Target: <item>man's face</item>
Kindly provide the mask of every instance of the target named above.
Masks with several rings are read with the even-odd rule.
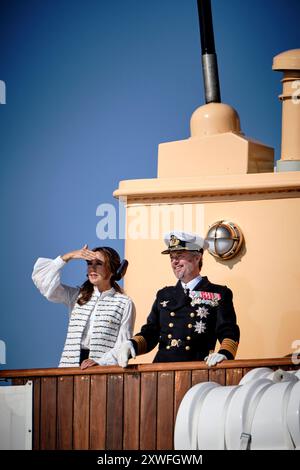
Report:
[[[174,251],[170,253],[171,265],[176,278],[186,283],[195,278],[199,273],[199,262],[202,255],[197,253],[193,253],[186,251]]]

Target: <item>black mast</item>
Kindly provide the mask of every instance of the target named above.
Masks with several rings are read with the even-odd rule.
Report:
[[[214,34],[213,29],[211,6],[211,0],[197,0],[200,32],[202,55],[202,65],[206,103],[215,102],[221,102],[220,89],[218,71],[217,58],[215,50]]]

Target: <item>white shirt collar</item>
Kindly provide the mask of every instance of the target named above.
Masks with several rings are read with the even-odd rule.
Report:
[[[111,289],[101,292],[99,290],[95,285],[94,287],[94,293],[97,297],[101,297],[102,298],[106,296],[113,296],[115,292],[115,290],[112,286]]]
[[[195,288],[198,283],[202,280],[202,277],[199,275],[187,283],[185,283],[181,281],[182,286],[184,289],[188,289],[187,288],[191,291]]]

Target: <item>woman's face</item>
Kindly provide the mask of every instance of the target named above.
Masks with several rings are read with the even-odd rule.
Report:
[[[91,283],[96,286],[104,282],[108,282],[112,276],[112,272],[111,272],[107,261],[103,253],[99,251],[96,251],[97,259],[89,261],[87,261],[87,268],[88,278]]]

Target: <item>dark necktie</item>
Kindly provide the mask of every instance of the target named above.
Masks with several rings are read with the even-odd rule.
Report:
[[[185,285],[184,288],[184,292],[187,297],[189,296],[190,289]]]

